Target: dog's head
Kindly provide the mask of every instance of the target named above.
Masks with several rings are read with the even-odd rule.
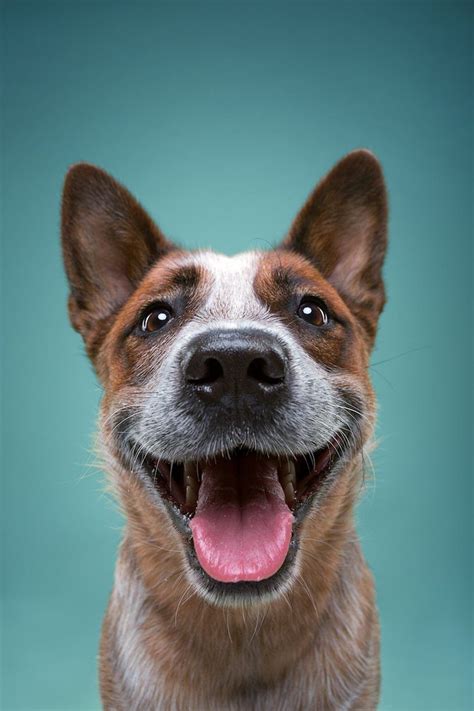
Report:
[[[209,251],[185,252],[167,240],[132,196],[110,176],[91,165],[79,164],[69,170],[64,189],[62,229],[64,258],[71,289],[69,305],[72,324],[82,335],[105,391],[100,425],[126,511],[158,541],[160,530],[178,540],[187,574],[200,591],[222,601],[281,591],[289,587],[304,556],[304,535],[323,536],[351,506],[360,469],[355,464],[373,430],[374,399],[367,373],[368,361],[385,295],[381,273],[386,245],[387,204],[383,176],[377,160],[368,151],[355,151],[340,161],[310,195],[282,244],[273,251],[244,253],[230,258]]]

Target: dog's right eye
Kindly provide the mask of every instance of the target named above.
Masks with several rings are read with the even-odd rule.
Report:
[[[171,320],[172,316],[171,310],[166,307],[156,307],[148,312],[143,318],[141,324],[141,331],[144,333],[152,333],[162,328]]]

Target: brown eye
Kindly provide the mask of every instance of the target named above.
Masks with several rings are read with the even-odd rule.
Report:
[[[142,320],[141,327],[142,332],[147,333],[152,333],[160,329],[168,323],[172,317],[170,309],[163,307],[157,307],[148,313]]]
[[[325,326],[328,322],[328,314],[322,305],[311,301],[302,301],[297,311],[297,315],[302,319],[311,324],[318,327]]]

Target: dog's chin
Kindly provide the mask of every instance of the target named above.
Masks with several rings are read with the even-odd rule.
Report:
[[[211,603],[221,605],[245,605],[278,597],[289,588],[297,572],[300,529],[308,513],[329,486],[347,453],[347,438],[339,432],[322,448],[296,457],[266,454],[241,448],[210,458],[173,463],[159,459],[151,453],[144,458],[140,471],[147,484],[163,503],[175,527],[183,539],[188,565],[188,575],[200,593]]]

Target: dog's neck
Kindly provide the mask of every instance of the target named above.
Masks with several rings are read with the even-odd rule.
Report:
[[[370,665],[374,656],[372,580],[361,555],[352,524],[352,501],[340,507],[340,497],[346,493],[340,490],[334,500],[339,502],[336,514],[321,539],[316,538],[316,529],[304,531],[300,565],[295,583],[281,596],[273,600],[243,607],[220,607],[208,602],[197,593],[184,572],[178,540],[174,531],[153,527],[142,508],[127,511],[129,522],[117,566],[115,586],[104,628],[102,657],[108,669],[127,686],[130,708],[169,708],[175,703],[177,708],[204,709],[212,696],[216,707],[234,709],[256,707],[257,695],[262,694],[259,708],[272,708],[272,694],[278,705],[282,692],[292,698],[291,708],[306,708],[312,689],[318,688],[318,703],[326,699],[327,708],[345,708],[351,699],[355,699],[371,674]]]

